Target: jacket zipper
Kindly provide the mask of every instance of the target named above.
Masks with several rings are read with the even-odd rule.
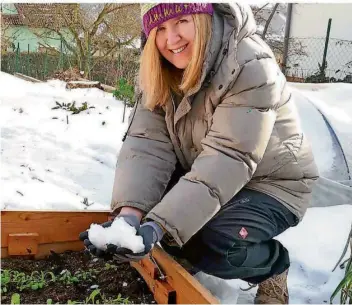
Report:
[[[178,137],[176,127],[174,123],[174,119],[176,111],[176,108],[173,95],[171,92],[171,98],[173,106],[173,122],[172,122],[174,134],[177,144],[183,159],[186,164],[184,165],[187,165],[186,159],[181,148],[181,143]]]
[[[176,108],[173,95],[171,92],[171,96],[173,107],[173,129],[176,140],[178,145],[181,151],[181,144],[179,139],[177,135],[177,132],[176,127],[174,123],[174,119],[176,111]]]

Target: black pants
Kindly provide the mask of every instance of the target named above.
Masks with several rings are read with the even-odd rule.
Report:
[[[206,273],[225,279],[241,279],[254,284],[259,283],[275,274],[279,274],[286,270],[290,264],[288,251],[281,243],[273,238],[298,222],[297,217],[279,202],[273,198],[262,193],[244,188],[219,211],[217,215],[211,220],[181,248],[171,247],[162,241],[163,248],[172,255],[187,259],[193,266]]]

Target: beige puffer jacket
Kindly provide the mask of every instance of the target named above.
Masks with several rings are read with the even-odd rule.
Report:
[[[267,194],[277,199],[301,219],[306,211],[314,182],[318,177],[318,173],[309,144],[300,126],[295,106],[283,75],[280,70],[270,49],[256,34],[256,25],[250,8],[245,5],[214,4],[213,31],[203,69],[203,75],[196,94],[184,97],[177,108],[172,100],[162,109],[158,109],[152,112],[143,108],[143,98],[139,102],[126,139],[120,152],[117,165],[112,200],[112,208],[117,210],[124,206],[136,207],[146,212],[146,217],[162,224],[181,247],[198,231],[244,186]],[[175,168],[177,159],[188,172],[165,196],[165,189]]]

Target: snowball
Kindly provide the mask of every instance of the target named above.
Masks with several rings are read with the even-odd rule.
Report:
[[[99,249],[106,250],[107,241],[107,237],[105,231],[105,230],[101,225],[95,224],[91,224],[90,228],[88,232],[88,237],[91,243]]]
[[[123,247],[129,249],[134,253],[143,252],[145,248],[142,237],[137,235],[136,229],[128,224],[123,218],[116,218],[113,222],[110,227],[104,228],[100,225],[96,224],[91,224],[90,228],[88,231],[88,237],[91,243],[99,249],[103,250],[107,250],[107,244],[113,244],[119,247]]]

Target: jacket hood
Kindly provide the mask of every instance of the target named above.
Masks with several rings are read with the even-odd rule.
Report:
[[[235,36],[238,41],[241,41],[245,37],[249,36],[255,33],[257,28],[256,27],[256,23],[251,9],[249,5],[241,3],[236,3],[232,4],[213,4],[215,11],[224,18],[224,24],[235,30]]]
[[[214,11],[212,22],[212,36],[209,44],[207,48],[205,60],[202,71],[202,74],[199,85],[196,91],[200,89],[201,84],[205,83],[210,83],[212,78],[222,62],[222,58],[227,54],[230,38],[235,40],[235,45],[244,38],[254,34],[256,31],[256,23],[251,9],[249,5],[240,3],[230,4],[221,4],[213,3]]]

